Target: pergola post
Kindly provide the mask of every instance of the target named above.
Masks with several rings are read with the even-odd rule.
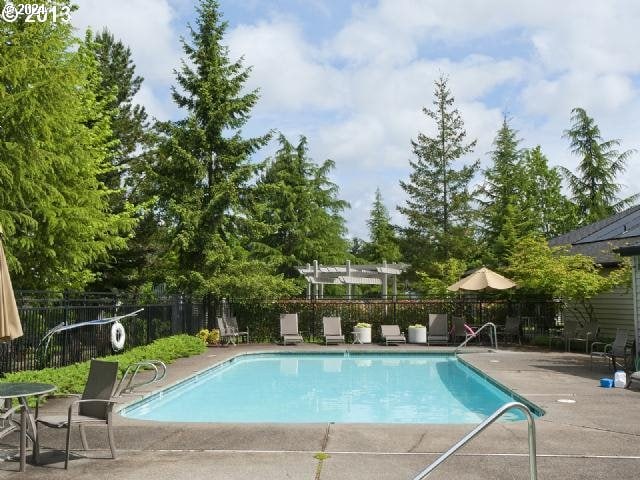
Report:
[[[349,277],[351,276],[351,264],[350,260],[346,260],[346,276]],[[350,300],[352,295],[352,288],[350,283],[347,283],[347,299]]]
[[[388,279],[387,268],[387,264],[386,260],[383,260],[383,268],[382,289],[382,295],[383,299],[387,300],[388,288]]]
[[[319,286],[317,282],[319,276],[318,261],[314,259],[314,278],[316,281],[316,283],[314,283],[314,298],[317,299],[318,297]]]

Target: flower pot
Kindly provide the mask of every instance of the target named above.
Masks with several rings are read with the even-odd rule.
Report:
[[[426,344],[427,342],[427,331],[426,327],[417,327],[419,328],[412,327],[408,327],[408,339],[409,343],[413,343]]]
[[[354,327],[354,343],[371,343],[371,327]]]

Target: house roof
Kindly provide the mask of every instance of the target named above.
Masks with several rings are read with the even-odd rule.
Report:
[[[570,245],[570,254],[583,254],[593,257],[596,263],[605,264],[615,264],[619,263],[618,249],[625,249],[632,246],[637,246],[640,251],[640,205],[638,205],[599,221],[574,230],[550,240],[548,245],[553,246]]]

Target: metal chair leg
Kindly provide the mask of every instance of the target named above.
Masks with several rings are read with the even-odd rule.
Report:
[[[84,426],[81,422],[79,425],[79,427],[82,445],[84,450],[89,450],[88,443],[86,438],[86,434]]]
[[[68,469],[69,458],[70,452],[70,444],[71,426],[69,423],[67,426],[66,443],[65,464],[63,468]]]
[[[116,459],[116,450],[114,438],[112,428],[111,422],[110,421],[107,425],[108,436],[110,451],[111,449],[111,454],[113,459]]]

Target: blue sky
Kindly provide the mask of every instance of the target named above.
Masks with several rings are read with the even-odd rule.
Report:
[[[234,58],[242,56],[253,69],[247,88],[260,88],[261,98],[244,133],[257,134],[276,127],[292,140],[303,134],[308,137],[311,156],[318,162],[330,157],[337,165],[331,176],[352,208],[345,213],[350,236],[367,237],[366,223],[375,190],[378,186],[395,223],[404,223],[395,208],[406,200],[398,182],[409,178],[410,140],[420,132],[431,134],[435,129],[422,112],[422,107],[432,105],[434,79],[442,73],[447,76],[470,138],[479,140],[476,150],[459,164],[478,159],[486,167],[492,142],[505,112],[511,118],[524,147],[540,145],[552,164],[574,169],[579,160],[571,155],[562,132],[569,127],[570,109],[579,105],[595,118],[605,139],[620,138],[624,149],[637,149],[640,129],[640,34],[640,2],[629,0],[590,1],[438,0],[374,0],[353,2],[333,0],[221,0],[221,10],[229,25],[226,41]],[[137,99],[155,117],[162,120],[183,116],[171,102],[169,90],[174,81],[173,71],[182,56],[178,37],[186,34],[186,23],[195,19],[194,1],[181,0],[78,0],[79,9],[71,19],[78,29],[106,27],[131,48],[138,71],[146,80]],[[640,157],[632,155],[626,173],[619,178],[627,195],[640,190]],[[273,153],[273,144],[256,156],[260,159]]]

